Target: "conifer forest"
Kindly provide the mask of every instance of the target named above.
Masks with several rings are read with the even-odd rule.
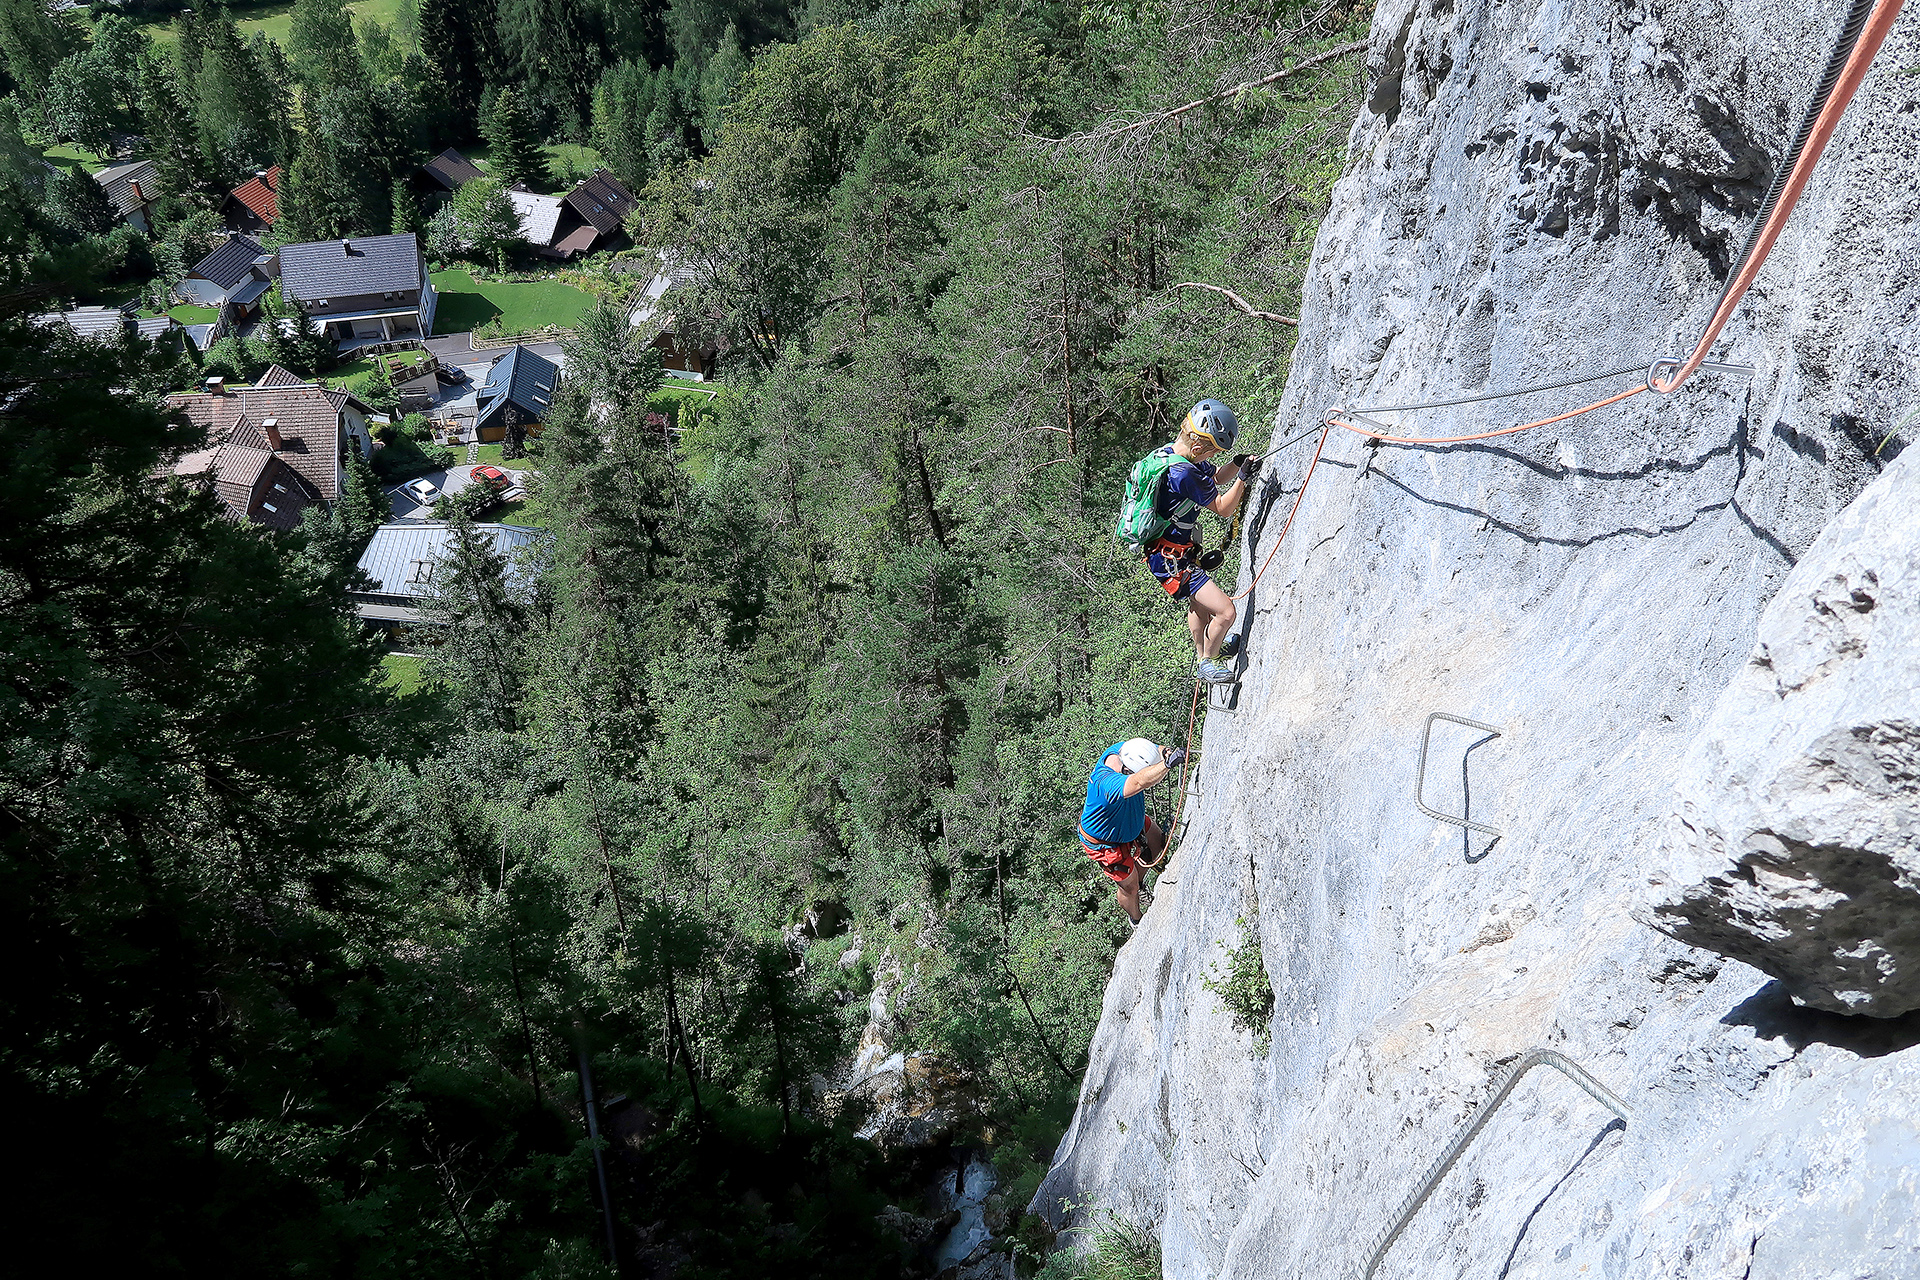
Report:
[[[0,948],[0,1055],[17,1177],[7,1216],[76,1274],[516,1277],[931,1276],[899,1214],[959,1147],[991,1160],[1009,1216],[994,1245],[1020,1276],[1072,1274],[1026,1206],[1068,1121],[1125,917],[1074,835],[1089,770],[1119,738],[1184,743],[1194,683],[1184,616],[1112,536],[1127,471],[1203,396],[1233,405],[1255,450],[1271,443],[1307,258],[1363,91],[1367,0],[382,0],[259,5],[0,0],[0,663]],[[637,196],[620,245],[568,268],[592,303],[560,339],[567,372],[526,462],[543,536],[512,565],[453,510],[454,554],[423,607],[441,625],[405,684],[349,599],[390,478],[354,457],[349,485],[290,530],[244,522],[166,468],[207,441],[165,398],[218,373],[244,384],[270,364],[325,378],[345,359],[274,290],[259,330],[209,347],[83,337],[46,314],[91,305],[167,314],[165,290],[216,242],[226,193],[274,165],[283,172],[268,246],[416,231],[434,272],[533,270],[498,232],[504,190],[562,191],[601,165]],[[869,1024],[937,1070],[958,1118],[936,1148],[869,1141],[871,1102],[843,1085]],[[679,270],[660,304],[682,342],[718,353],[700,395],[661,412],[661,354],[626,319],[662,252]],[[154,161],[147,227],[128,225],[87,173],[115,153]],[[436,214],[412,178],[446,147],[485,159],[487,181]],[[621,1125],[589,1133],[583,1066],[604,1114],[617,1096]]]

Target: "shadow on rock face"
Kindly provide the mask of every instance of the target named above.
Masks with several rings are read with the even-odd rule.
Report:
[[[1796,1053],[1817,1042],[1866,1058],[1880,1057],[1920,1044],[1920,1010],[1891,1019],[1831,1013],[1796,1005],[1783,984],[1772,980],[1719,1020],[1726,1026],[1750,1026],[1761,1039],[1785,1039]]]

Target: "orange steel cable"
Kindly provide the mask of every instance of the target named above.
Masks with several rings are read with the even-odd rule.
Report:
[[[1786,183],[1753,241],[1739,272],[1729,282],[1703,334],[1690,356],[1670,378],[1649,377],[1649,386],[1665,395],[1676,390],[1696,371],[1758,273],[1801,196],[1827,144],[1877,56],[1903,6],[1904,0],[1878,0],[1850,53],[1836,83],[1809,132]]]
[[[1398,437],[1369,430],[1340,419],[1337,410],[1327,416],[1328,424],[1386,443],[1416,445],[1460,443],[1476,441],[1513,434],[1568,420],[1617,403],[1649,389],[1644,382],[1625,391],[1562,414],[1516,426],[1488,432],[1450,437]]]

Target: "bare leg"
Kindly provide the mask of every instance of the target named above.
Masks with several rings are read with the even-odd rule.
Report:
[[[1205,634],[1207,622],[1210,616],[1201,610],[1197,605],[1190,602],[1189,612],[1185,617],[1193,642],[1197,660],[1205,656]]]
[[[1215,657],[1237,617],[1237,608],[1218,583],[1210,581],[1192,595],[1192,612],[1203,612],[1208,615],[1204,635],[1199,644],[1199,656],[1205,660]]]
[[[1142,870],[1136,861],[1131,874],[1117,886],[1116,898],[1121,908],[1135,924],[1139,923],[1141,916],[1139,900],[1142,877]]]
[[[1155,824],[1149,823],[1142,833],[1142,839],[1153,856],[1156,865],[1160,864],[1167,842],[1167,833]]]

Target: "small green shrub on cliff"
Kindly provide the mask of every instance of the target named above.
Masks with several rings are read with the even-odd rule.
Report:
[[[1161,1280],[1162,1262],[1160,1243],[1150,1230],[1107,1213],[1095,1229],[1091,1247],[1086,1253],[1063,1250],[1052,1255],[1035,1274],[1034,1280]]]
[[[1270,981],[1264,967],[1257,929],[1243,917],[1235,920],[1241,931],[1240,943],[1227,954],[1225,971],[1216,963],[1209,965],[1209,976],[1203,979],[1203,987],[1216,995],[1232,1017],[1236,1028],[1252,1035],[1256,1052],[1264,1056],[1270,1046],[1274,996]]]

